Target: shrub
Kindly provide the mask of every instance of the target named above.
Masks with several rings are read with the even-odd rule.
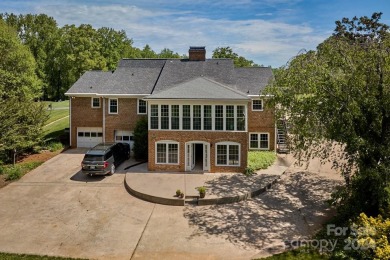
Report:
[[[40,161],[35,161],[33,162],[29,162],[17,164],[13,166],[7,166],[3,167],[3,174],[7,175],[6,176],[6,180],[10,180],[9,181],[20,179],[23,175],[39,166],[44,162]]]
[[[47,144],[47,149],[51,151],[52,152],[58,151],[63,149],[64,148],[62,143],[60,142],[51,142]]]
[[[135,159],[140,160],[147,160],[148,158],[148,122],[147,118],[143,118],[139,120],[138,120],[133,132],[134,136],[134,143],[133,150]]]
[[[20,166],[19,165],[15,165],[15,166],[8,167],[6,170],[6,176],[7,174],[6,180],[15,180],[21,178],[22,174],[22,171]]]
[[[252,175],[256,174],[255,170],[251,167],[246,167],[244,171],[244,175],[248,176],[252,176]]]
[[[273,164],[276,159],[276,155],[274,152],[268,151],[252,151],[248,152],[248,167],[246,168],[250,168],[254,171],[262,169],[266,169],[271,165]]]

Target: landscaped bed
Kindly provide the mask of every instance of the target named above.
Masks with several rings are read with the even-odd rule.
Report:
[[[276,155],[275,152],[269,151],[249,151],[248,154],[248,168],[250,168],[254,170],[255,171],[262,169],[266,169],[274,163],[276,159]]]

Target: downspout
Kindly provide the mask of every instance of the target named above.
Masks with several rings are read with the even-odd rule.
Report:
[[[102,97],[102,101],[103,105],[102,107],[103,111],[102,116],[103,114],[102,122],[103,120],[102,131],[103,139],[103,143],[105,143],[105,138],[106,140],[105,135],[106,137],[105,132],[105,99],[106,98]]]

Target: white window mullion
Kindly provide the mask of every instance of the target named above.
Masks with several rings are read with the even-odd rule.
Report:
[[[190,130],[193,130],[194,126],[193,128],[193,105],[190,105],[190,127],[191,125]]]
[[[212,123],[211,121],[212,127],[212,131],[215,131],[215,124],[214,126],[215,122],[215,105],[212,105],[211,108],[211,116],[212,120],[211,118]]]
[[[172,110],[172,105],[168,105],[168,110],[169,108],[168,113],[168,121],[169,127],[168,125],[168,130],[171,130],[171,124]]]
[[[204,117],[204,105],[201,105],[201,112],[200,110],[201,116],[201,125],[200,129],[203,130],[204,130],[204,121],[203,123]]]
[[[234,131],[237,131],[237,105],[234,105]]]
[[[161,130],[161,105],[160,104],[156,105],[158,106],[158,130]]]
[[[183,109],[183,105],[179,105],[179,130],[183,130],[182,123],[183,123],[182,120],[183,122],[182,118],[183,112],[182,113]]]
[[[224,105],[222,106],[223,110],[223,131],[226,131],[226,105]]]

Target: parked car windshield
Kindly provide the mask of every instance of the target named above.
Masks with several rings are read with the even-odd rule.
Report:
[[[103,156],[101,155],[92,155],[86,154],[84,158],[85,161],[103,161]]]

